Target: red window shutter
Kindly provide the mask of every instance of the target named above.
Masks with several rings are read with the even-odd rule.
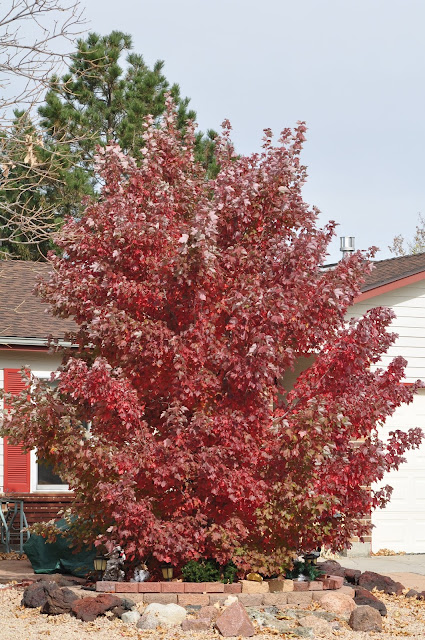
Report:
[[[30,452],[24,453],[20,445],[13,445],[9,444],[6,437],[4,439],[4,491],[8,493],[11,492],[30,492]],[[18,394],[25,389],[25,384],[22,379],[20,369],[4,369],[4,389],[6,393]]]

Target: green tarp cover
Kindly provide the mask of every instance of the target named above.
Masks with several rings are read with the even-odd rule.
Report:
[[[66,535],[66,531],[68,527],[68,523],[63,519],[55,523],[57,527],[64,532],[64,535],[58,535],[55,543],[47,543],[43,537],[33,534],[25,543],[23,548],[36,574],[41,573],[49,574],[54,573],[61,573],[70,574],[79,577],[84,577],[90,572],[94,571],[94,566],[93,562],[96,555],[96,551],[94,547],[73,553],[72,542]]]

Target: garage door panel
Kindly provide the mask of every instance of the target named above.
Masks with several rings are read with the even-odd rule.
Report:
[[[378,516],[378,511],[372,518],[372,522],[377,526],[373,529],[372,536],[372,549],[375,553],[380,549],[386,548],[397,552],[418,553],[425,553],[425,517],[417,518],[402,512],[396,513],[386,513],[384,509]]]
[[[418,449],[406,452],[405,457],[407,462],[400,466],[399,470],[386,474],[380,486],[387,484],[393,487],[392,497],[385,509],[375,511],[372,515],[372,521],[375,526],[372,532],[372,549],[375,553],[378,549],[386,548],[398,552],[404,551],[408,553],[425,553],[425,443]],[[409,428],[418,426],[425,431],[425,392],[420,392],[410,405],[402,407],[388,420],[386,425],[380,431],[380,436],[384,441],[388,436],[389,431],[396,429],[405,430]]]
[[[382,549],[390,549],[396,551],[405,551],[405,543],[404,541],[409,534],[405,519],[401,517],[396,517],[392,514],[385,518],[381,518],[378,526],[372,531],[372,551],[376,552]],[[372,522],[375,524],[373,517]]]

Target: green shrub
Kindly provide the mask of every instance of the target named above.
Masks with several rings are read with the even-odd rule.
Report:
[[[234,562],[230,562],[224,566],[223,569],[222,576],[222,580],[220,580],[226,584],[230,584],[234,582],[236,578],[238,569],[237,568],[233,563]]]
[[[214,559],[208,559],[197,561],[192,560],[182,567],[182,572],[185,582],[218,582],[231,583],[235,580],[237,569],[235,565],[231,562],[221,567]]]
[[[304,575],[308,580],[313,581],[317,579],[317,578],[322,572],[318,566],[310,563],[306,563],[302,561],[295,561],[292,569],[286,572],[286,578],[291,579],[295,579],[299,577],[299,575]]]

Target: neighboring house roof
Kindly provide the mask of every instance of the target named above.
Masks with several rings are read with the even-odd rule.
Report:
[[[67,332],[75,330],[76,326],[72,320],[54,317],[45,310],[49,307],[39,299],[34,292],[34,288],[41,276],[46,277],[51,269],[49,263],[18,261],[13,260],[9,261],[0,261],[0,344],[39,345],[46,345],[46,339],[51,336],[62,341]]]
[[[365,283],[361,286],[362,294],[354,302],[359,302],[419,281],[425,279],[425,253],[418,253],[420,254],[409,255],[373,262],[374,268],[371,273],[367,277]]]

